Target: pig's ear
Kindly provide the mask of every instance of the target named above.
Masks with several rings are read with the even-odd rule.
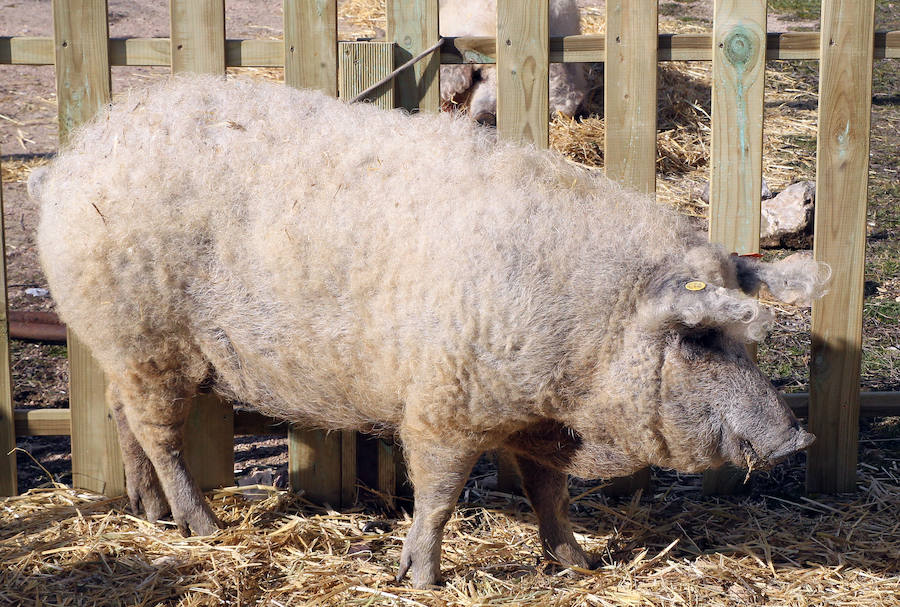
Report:
[[[648,299],[638,313],[648,329],[679,329],[718,328],[739,339],[757,341],[764,339],[772,322],[772,313],[755,299],[745,296],[741,292],[711,285],[695,280],[671,279],[654,296]]]
[[[795,253],[780,261],[773,263],[766,263],[752,257],[733,256],[739,286],[746,294],[755,295],[762,284],[766,285],[774,297],[783,302],[802,305],[810,305],[813,299],[823,296],[827,291],[827,285],[831,276],[831,269],[828,264],[815,261],[809,253]]]

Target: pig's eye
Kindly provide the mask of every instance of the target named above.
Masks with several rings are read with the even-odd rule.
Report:
[[[722,336],[720,331],[712,329],[706,330],[698,330],[689,332],[682,335],[681,343],[686,354],[695,356],[714,351],[718,351],[722,349]]]

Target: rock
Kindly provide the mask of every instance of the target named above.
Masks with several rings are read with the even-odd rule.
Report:
[[[706,181],[699,195],[700,199],[704,202],[708,204],[710,199],[710,185],[708,181]],[[769,188],[764,178],[763,177],[761,188],[761,198],[764,200],[772,198],[773,194]]]
[[[791,185],[771,199],[762,201],[760,247],[810,248],[811,244],[815,197],[815,181],[801,181]]]

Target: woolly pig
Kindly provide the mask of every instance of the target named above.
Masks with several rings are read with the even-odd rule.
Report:
[[[496,68],[491,65],[442,65],[440,83],[442,101],[451,102],[468,97],[469,115],[480,123],[493,124],[496,119],[497,93]],[[495,36],[497,28],[497,11],[496,0],[441,0],[439,9],[441,34],[445,36]],[[581,64],[568,64],[552,63],[549,70],[549,107],[552,113],[559,112],[568,116],[574,116],[585,98],[588,87]],[[576,0],[549,0],[549,28],[551,37],[581,34],[580,15]]]
[[[180,529],[209,535],[218,525],[182,458],[185,422],[192,396],[202,384],[269,415],[317,428],[397,431],[402,442],[415,497],[415,516],[401,555],[400,576],[410,571],[416,587],[438,581],[441,534],[474,461],[487,449],[506,449],[514,455],[536,514],[545,555],[567,565],[589,565],[568,524],[567,473],[590,478],[626,475],[650,463],[694,472],[727,462],[766,466],[813,441],[745,352],[745,343],[762,337],[770,314],[751,297],[763,284],[784,301],[804,301],[821,292],[825,269],[806,257],[772,264],[728,254],[676,213],[548,153],[494,141],[490,130],[451,116],[388,112],[274,84],[196,76],[128,95],[77,132],[49,168],[31,178],[30,189],[43,208],[38,235],[41,260],[61,316],[91,350],[109,378],[108,398],[118,424],[131,504],[153,520],[170,511]]]

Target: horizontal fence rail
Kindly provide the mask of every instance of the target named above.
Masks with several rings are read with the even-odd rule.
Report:
[[[171,43],[169,38],[111,38],[109,42],[109,61],[111,66],[169,66],[171,62]],[[227,67],[284,67],[284,42],[280,40],[229,39],[225,41],[225,63]],[[606,36],[601,34],[550,37],[549,62],[606,62]],[[53,39],[48,37],[18,37],[0,37],[0,64],[29,65],[54,65]],[[659,34],[657,51],[659,61],[711,61],[713,56],[712,47],[712,33],[686,34]],[[820,34],[816,32],[768,32],[766,46],[766,59],[803,59],[814,60],[820,59]],[[448,37],[445,42],[441,55],[441,64],[487,64],[496,62],[496,39],[491,37]],[[900,31],[875,32],[873,50],[875,58],[900,58]]]
[[[71,414],[69,408],[45,409],[20,409],[14,409],[15,431],[16,437],[43,436],[71,436]],[[270,435],[287,436],[288,422],[269,417],[255,411],[239,410],[234,413],[234,436]],[[860,397],[860,417],[900,416],[900,392],[861,392]],[[809,393],[791,393],[782,395],[797,417],[807,417],[809,410]]]

